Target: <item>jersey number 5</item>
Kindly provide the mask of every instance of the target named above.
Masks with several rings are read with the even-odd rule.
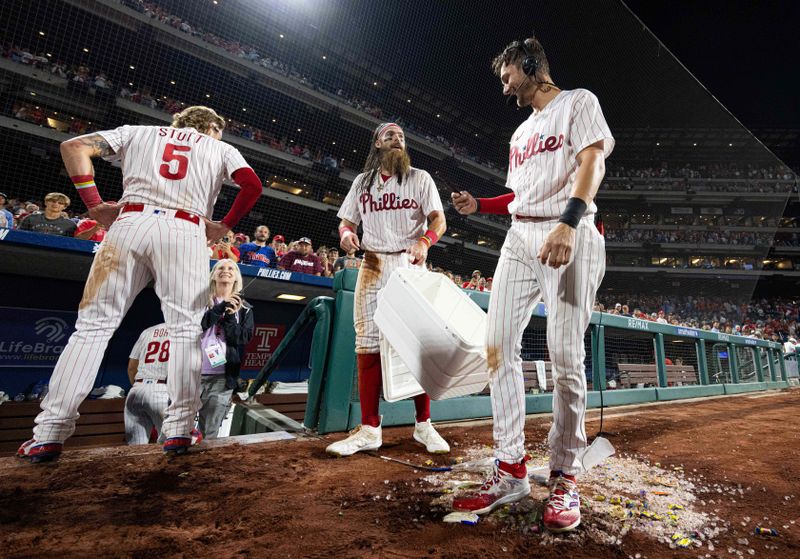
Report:
[[[191,147],[171,144],[166,144],[162,157],[163,164],[159,167],[159,174],[166,179],[175,180],[179,180],[185,178],[188,168],[189,160],[187,156],[175,152],[187,152],[191,151]],[[170,169],[170,163],[177,160],[178,164],[177,172],[173,173]]]
[[[163,363],[169,361],[169,351],[170,343],[168,339],[162,344],[156,341],[150,342],[147,347],[147,352],[144,361],[146,363],[154,363],[156,360]]]

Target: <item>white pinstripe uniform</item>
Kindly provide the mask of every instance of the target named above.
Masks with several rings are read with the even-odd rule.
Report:
[[[209,258],[203,221],[196,216],[209,217],[223,181],[239,169],[249,166],[236,148],[189,128],[179,129],[163,126],[124,126],[113,130],[98,132],[121,160],[124,192],[119,203],[140,205],[137,211],[122,212],[113,224],[94,259],[80,305],[76,329],[60,357],[50,380],[50,391],[42,403],[42,411],[36,419],[33,438],[40,442],[62,442],[74,432],[78,407],[92,388],[108,342],[138,293],[152,280],[170,334],[167,386],[171,401],[163,425],[164,437],[189,437],[199,405],[201,360],[200,323],[207,299]]]
[[[413,267],[405,251],[417,242],[426,230],[427,216],[434,211],[444,211],[436,185],[428,172],[412,167],[400,185],[394,175],[385,182],[378,173],[367,192],[362,192],[360,186],[362,174],[356,178],[337,215],[355,224],[363,223],[361,245],[365,251],[356,286],[354,306],[354,322],[356,333],[356,354],[379,353],[379,332],[372,318],[377,306],[377,295],[395,269]]]
[[[129,445],[148,444],[153,426],[160,434],[164,417],[169,401],[166,384],[170,345],[166,323],[161,323],[144,330],[131,350],[129,358],[139,362],[133,384],[127,396],[124,412],[126,439]]]
[[[543,299],[547,309],[547,341],[554,379],[553,422],[548,439],[550,450],[550,468],[574,475],[581,472],[578,455],[587,443],[584,425],[586,393],[584,334],[589,324],[594,298],[605,271],[605,243],[592,220],[597,207],[591,202],[577,228],[573,254],[568,265],[555,269],[540,263],[536,256],[547,236],[556,225],[570,198],[578,167],[577,153],[602,139],[606,158],[612,152],[614,141],[595,96],[585,89],[560,92],[542,111],[535,111],[518,128],[511,139],[507,186],[516,194],[509,206],[512,223],[503,246],[495,274],[488,312],[487,350],[490,371],[493,375],[491,394],[497,459],[516,463],[524,457],[525,396],[520,354],[523,331],[529,322],[534,305]]]

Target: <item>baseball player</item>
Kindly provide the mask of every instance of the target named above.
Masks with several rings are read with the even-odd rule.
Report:
[[[495,274],[488,312],[487,352],[490,377],[496,457],[495,470],[476,494],[454,500],[454,509],[486,513],[500,505],[522,499],[530,490],[524,460],[525,396],[520,354],[523,330],[529,322],[534,305],[543,298],[547,309],[547,343],[553,371],[553,422],[548,439],[550,451],[550,496],[544,509],[544,525],[551,531],[560,532],[574,529],[580,522],[579,499],[575,476],[581,472],[580,455],[587,443],[584,425],[586,394],[584,334],[589,322],[595,296],[605,271],[605,242],[592,221],[596,208],[593,201],[605,172],[604,160],[613,150],[614,141],[595,96],[585,89],[561,90],[553,84],[545,52],[535,37],[510,44],[493,62],[494,73],[501,79],[504,95],[515,96],[518,107],[531,106],[532,112],[511,137],[507,186],[513,193],[487,199],[476,199],[466,192],[452,194],[453,204],[462,215],[478,212],[512,215],[512,223],[503,246]]]
[[[381,417],[379,413],[379,401],[382,384],[381,358],[379,351],[379,333],[372,317],[377,305],[377,295],[395,269],[424,266],[429,249],[446,230],[445,216],[436,186],[427,172],[410,166],[403,130],[395,123],[383,123],[375,130],[363,173],[357,176],[339,211],[341,247],[347,253],[361,249],[362,243],[356,231],[360,222],[363,229],[364,261],[359,271],[355,295],[354,314],[359,392],[362,422],[348,437],[327,447],[327,453],[337,456],[348,456],[362,450],[374,450],[382,445]],[[449,446],[430,423],[430,399],[425,393],[415,397],[416,421],[413,437],[431,453],[449,453]]]
[[[199,404],[201,356],[200,323],[207,295],[208,254],[207,241],[218,241],[246,215],[261,195],[261,182],[236,148],[220,141],[225,120],[208,107],[192,106],[175,115],[171,126],[127,126],[77,137],[61,144],[61,152],[67,170],[91,216],[109,230],[94,259],[79,307],[76,329],[59,358],[51,378],[49,392],[36,419],[34,438],[22,445],[17,454],[37,462],[52,460],[60,454],[65,440],[74,432],[78,406],[91,390],[107,344],[135,297],[153,279],[170,336],[167,384],[170,401],[163,424],[165,453],[184,454],[191,444],[191,432]],[[103,202],[94,183],[92,157],[113,157],[121,160],[124,191],[119,204]],[[227,215],[219,223],[208,220],[225,177],[242,187]]]
[[[169,401],[166,384],[170,345],[166,323],[161,323],[143,330],[132,349],[129,357],[128,372],[131,388],[127,395],[124,412],[126,440],[129,445],[148,444],[153,427],[160,435],[164,417]]]

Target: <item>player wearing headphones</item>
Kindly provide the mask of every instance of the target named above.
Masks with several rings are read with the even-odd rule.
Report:
[[[548,439],[550,450],[550,495],[544,511],[544,526],[554,532],[573,530],[580,522],[580,503],[575,476],[581,472],[580,456],[587,443],[584,425],[586,394],[584,334],[589,324],[594,298],[605,271],[605,242],[592,221],[597,208],[593,202],[605,172],[604,161],[613,149],[614,141],[595,96],[585,89],[562,90],[553,84],[545,52],[536,38],[514,42],[493,60],[492,68],[502,83],[504,95],[516,97],[518,107],[531,107],[532,112],[511,137],[507,186],[513,192],[494,198],[474,199],[467,191],[452,194],[453,204],[461,214],[481,213],[510,214],[513,218],[497,264],[488,312],[487,350],[493,412],[496,466],[492,474],[476,494],[454,500],[454,509],[486,513],[503,504],[518,501],[531,492],[526,472],[524,442],[525,400],[520,351],[523,331],[529,322],[534,305],[543,299],[547,308],[547,344],[553,372],[553,422]]]

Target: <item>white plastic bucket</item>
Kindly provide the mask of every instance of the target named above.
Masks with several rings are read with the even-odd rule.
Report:
[[[401,385],[410,393],[410,384],[400,377],[409,373],[432,399],[437,400],[478,393],[488,385],[488,371],[485,350],[486,313],[444,275],[417,269],[400,269],[395,271],[379,294],[374,320],[386,343],[393,351],[382,352],[385,381],[387,373],[392,376],[389,383],[384,382],[384,397],[398,399]],[[387,387],[399,390],[387,395]],[[395,364],[396,357],[400,359],[402,366]]]

